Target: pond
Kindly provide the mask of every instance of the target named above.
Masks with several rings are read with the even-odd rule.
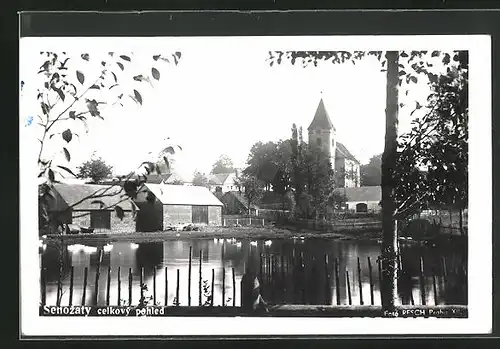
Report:
[[[172,305],[176,304],[196,306],[202,304],[240,306],[240,282],[246,268],[251,267],[258,273],[264,299],[271,304],[380,304],[379,270],[376,259],[380,254],[380,244],[373,242],[319,239],[276,239],[255,241],[233,239],[183,239],[174,241],[130,242],[93,241],[82,243],[49,243],[40,249],[40,263],[45,270],[46,288],[46,304],[56,305],[59,274],[59,263],[61,250],[63,266],[61,277],[62,290],[61,305],[68,305],[70,300],[71,266],[73,266],[73,282],[72,305],[82,304],[91,305],[95,298],[96,271],[98,263],[99,249],[103,250],[97,292],[98,305],[105,305],[108,299],[110,305],[138,304],[141,296],[140,278],[148,289],[143,291],[144,295],[154,297],[157,305]],[[402,246],[402,263],[405,274],[398,286],[400,304],[467,304],[466,259],[463,252],[420,246]],[[189,282],[189,254],[191,248],[192,253],[191,278]],[[86,266],[88,270],[85,292],[83,287]],[[422,256],[424,275],[420,278],[420,264]],[[133,279],[129,290],[130,274]],[[211,301],[212,281],[214,292]],[[110,276],[108,295],[108,271]]]

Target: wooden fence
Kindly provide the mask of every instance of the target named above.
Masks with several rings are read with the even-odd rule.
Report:
[[[375,288],[381,284],[381,264],[367,256],[366,265],[358,258],[355,270],[341,270],[339,258],[332,258],[327,253],[321,261],[313,259],[306,263],[303,252],[297,255],[289,254],[268,254],[260,254],[257,269],[253,271],[259,277],[261,292],[268,303],[276,305],[287,304],[338,305],[375,305]],[[179,306],[181,272],[177,268],[175,280],[168,279],[167,266],[165,270],[164,286],[157,282],[157,268],[153,267],[152,278],[153,286],[150,295],[146,295],[147,288],[144,282],[144,267],[139,268],[139,280],[134,279],[132,269],[124,270],[119,266],[115,271],[108,267],[103,279],[100,274],[102,251],[100,249],[95,280],[88,279],[88,267],[84,267],[83,292],[80,299],[74,299],[74,267],[70,266],[69,285],[69,305],[87,305],[86,289],[93,280],[94,291],[90,304],[97,305],[101,281],[106,283],[105,305],[110,305],[111,279],[116,276],[118,301],[115,305],[142,306],[156,305],[167,306],[172,300],[168,299],[168,287],[170,281],[176,284],[173,306]],[[434,297],[434,305],[438,305],[437,284],[438,276],[444,283],[445,287],[450,284],[450,279],[461,280],[462,285],[467,285],[467,268],[465,264],[449,263],[445,257],[440,258],[439,268],[424,269],[424,257],[420,257],[418,275],[420,298],[414,300],[412,280],[414,276],[404,269],[404,259],[399,259],[398,268],[399,290],[407,294],[407,298],[402,300],[402,304],[427,306],[426,281],[431,280]],[[187,306],[198,306],[213,307],[215,297],[221,297],[223,307],[231,304],[227,304],[228,299],[232,299],[232,307],[240,307],[236,302],[236,280],[234,268],[226,269],[222,267],[222,286],[220,295],[215,294],[215,269],[211,268],[211,282],[210,293],[204,292],[202,275],[203,263],[201,250],[199,261],[193,262],[191,246],[189,252],[187,299]],[[41,269],[41,304],[46,305],[47,287],[47,269]],[[57,285],[56,305],[60,307],[63,291],[63,276],[60,270]],[[133,283],[139,282],[140,290],[139,304],[132,304]],[[362,276],[363,272],[367,272],[369,280],[369,292],[364,294]],[[307,275],[314,276],[322,275],[322,285],[311,283]],[[165,295],[163,301],[157,298],[158,287],[164,287]],[[192,300],[191,295],[193,287],[198,287],[198,300]],[[467,294],[467,287],[462,287],[462,299],[466,304]],[[353,292],[357,292],[359,303],[354,304]],[[197,267],[198,276],[193,277],[193,269]],[[226,285],[232,287],[226,295]],[[206,300],[202,299],[202,295],[206,295]],[[246,267],[254,269],[250,264]],[[225,279],[229,271],[230,277]],[[348,304],[342,304],[343,299]],[[125,298],[125,305],[121,302]],[[345,292],[345,297],[340,295]]]
[[[227,218],[223,218],[223,226],[264,226],[265,224],[265,220],[264,218],[254,217],[245,217],[233,218],[225,217]]]

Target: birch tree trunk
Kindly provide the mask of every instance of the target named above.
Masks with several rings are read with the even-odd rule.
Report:
[[[397,235],[397,223],[394,217],[396,206],[394,195],[395,187],[394,177],[393,173],[396,167],[397,155],[398,111],[398,87],[399,75],[398,63],[399,53],[396,51],[389,51],[386,53],[387,67],[387,85],[386,108],[386,123],[385,146],[382,158],[381,170],[382,200],[382,228],[383,232],[382,251],[382,283],[381,287],[382,299],[382,306],[385,312],[394,312],[397,293],[397,256],[398,252]]]

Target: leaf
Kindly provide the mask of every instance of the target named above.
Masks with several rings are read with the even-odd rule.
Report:
[[[115,83],[117,83],[117,78],[115,73],[113,72],[111,72],[113,76]]]
[[[86,101],[87,107],[92,117],[93,116],[99,116],[100,114],[99,110],[96,108],[98,108],[98,104],[96,100],[95,99],[91,100],[87,99]]]
[[[122,63],[118,62],[116,62],[118,66],[119,66],[122,71],[124,70],[124,65]]]
[[[413,76],[411,76],[410,79],[413,83],[417,83],[418,81],[417,77]]]
[[[446,53],[442,61],[444,65],[445,63],[445,65],[450,63],[450,55],[447,53]]]
[[[408,54],[407,53],[403,51],[402,53],[401,51],[400,57],[408,57]]]
[[[52,169],[49,169],[48,172],[49,179],[51,182],[55,182],[55,177],[54,173]]]
[[[70,129],[65,130],[62,134],[62,138],[68,143],[72,140],[72,133]]]
[[[401,70],[398,75],[399,76],[407,75],[405,74],[407,73],[403,70]]]
[[[173,155],[174,153],[175,155],[175,151],[173,147],[171,146],[170,146],[166,148],[161,152],[164,153],[169,153]]]
[[[145,80],[143,76],[144,75],[136,75],[138,76],[134,76],[133,79],[133,80],[137,81],[141,81]]]
[[[130,57],[125,55],[121,55],[120,58],[124,60],[129,62],[131,61]]]
[[[63,151],[67,161],[70,162],[71,158],[69,151],[68,152],[67,148],[63,147]]]
[[[435,57],[439,56],[440,52],[438,51],[433,51],[431,55],[431,57]]]
[[[125,214],[123,209],[119,206],[115,206],[115,212],[117,217],[121,220],[123,220]]]
[[[75,111],[70,111],[69,113],[69,117],[74,120],[76,119]]]
[[[136,90],[134,88],[134,93],[135,99],[136,99],[138,103],[142,105],[142,97],[140,93]]]
[[[162,55],[154,55],[153,58],[156,62],[160,57]]]
[[[115,87],[119,85],[117,84],[113,84],[113,85],[109,87],[109,91],[110,90]]]
[[[65,101],[65,95],[60,88],[52,87],[52,89],[56,91],[63,102]]]
[[[41,105],[42,111],[45,115],[49,113],[49,107],[46,103],[42,102],[41,101]]]
[[[89,54],[87,53],[85,53],[81,55],[81,58],[86,61],[89,61]]]
[[[178,58],[179,60],[181,57],[181,52],[175,52],[175,54]]]
[[[98,204],[101,209],[105,207],[106,206],[104,202],[100,200],[95,200],[91,201],[92,206],[94,204]]]
[[[88,88],[91,89],[100,89],[100,86],[99,86],[95,84],[90,87]]]
[[[168,170],[170,170],[170,164],[168,159],[165,155],[163,158],[166,164]]]
[[[78,81],[83,85],[83,84],[85,80],[84,74],[82,72],[78,71],[76,73]]]
[[[58,165],[56,166],[64,170],[69,173],[75,177],[77,177],[70,169],[64,166]]]
[[[160,78],[160,73],[157,69],[153,67],[152,70],[152,74],[153,78],[155,78],[157,80],[161,79]]]

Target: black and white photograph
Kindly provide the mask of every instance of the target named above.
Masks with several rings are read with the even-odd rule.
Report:
[[[250,37],[28,37],[20,40],[20,52],[21,316],[23,333],[37,335],[176,335],[237,334],[242,335],[299,334],[486,333],[491,327],[491,109],[490,42],[488,36],[342,36]]]

